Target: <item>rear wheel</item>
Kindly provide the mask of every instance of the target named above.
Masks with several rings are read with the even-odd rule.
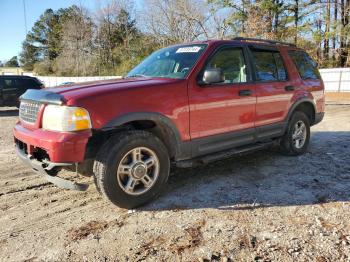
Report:
[[[291,118],[288,124],[287,130],[285,134],[282,138],[280,146],[282,153],[289,155],[299,155],[305,153],[309,144],[310,136],[310,122],[307,116],[302,112],[296,111]]]
[[[166,148],[162,142],[155,136],[151,133],[143,131],[129,131],[117,135],[108,140],[101,148],[95,160],[94,167],[95,183],[100,192],[108,199],[117,206],[125,208],[133,208],[139,206],[148,202],[157,196],[166,183],[169,175],[170,166],[168,153]]]

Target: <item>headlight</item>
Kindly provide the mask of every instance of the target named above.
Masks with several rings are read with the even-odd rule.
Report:
[[[91,127],[91,123],[88,111],[83,108],[78,107],[74,107],[54,105],[46,105],[43,116],[42,125],[43,129],[55,131],[74,131],[90,129]]]

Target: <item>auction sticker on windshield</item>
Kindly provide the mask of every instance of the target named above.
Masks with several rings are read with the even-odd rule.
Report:
[[[176,53],[195,53],[199,52],[202,48],[201,46],[191,46],[187,47],[182,47],[177,50]]]

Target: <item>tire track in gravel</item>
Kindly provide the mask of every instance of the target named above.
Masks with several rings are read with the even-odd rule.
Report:
[[[49,212],[36,216],[35,215],[31,217],[31,221],[35,222],[26,222],[25,225],[22,224],[8,230],[0,232],[0,239],[7,236],[13,232],[18,233],[24,231],[24,230],[29,231],[33,230],[36,231],[46,231],[50,229],[63,223],[68,216],[70,220],[76,218],[80,218],[82,213],[84,213],[89,210],[98,202],[102,202],[99,206],[101,208],[110,206],[110,204],[105,202],[101,201],[101,197],[96,194],[96,196],[85,200],[88,203],[84,206],[81,202],[75,204],[71,204],[67,205],[67,202],[70,202],[72,200],[72,196],[64,201],[58,200],[52,203],[58,203],[58,205],[54,207],[47,206]],[[22,209],[19,206],[18,209]]]
[[[52,187],[52,184],[49,182],[45,182],[47,183],[43,183],[35,185],[28,186],[24,188],[16,189],[1,193],[0,192],[0,197],[3,197],[1,196],[12,194],[21,192],[34,189],[45,187],[47,186]]]

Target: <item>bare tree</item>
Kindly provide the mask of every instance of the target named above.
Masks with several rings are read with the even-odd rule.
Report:
[[[83,75],[87,75],[92,72],[93,54],[93,24],[87,13],[87,10],[82,7],[72,6],[63,21],[61,36],[61,51],[55,62],[55,69],[58,74],[73,74],[78,76]]]
[[[124,53],[129,53],[130,42],[137,36],[136,22],[132,15],[133,11],[133,1],[112,0],[104,3],[99,2],[100,6],[97,10],[95,15],[97,27],[96,38],[96,42],[99,53],[99,62],[103,65],[101,66],[109,71],[115,71],[117,65],[121,62],[120,53],[115,50],[120,46]]]
[[[324,40],[323,57],[324,59],[328,59],[329,58],[330,44],[329,38],[330,38],[331,17],[331,4],[330,0],[326,0],[325,20],[325,27]]]
[[[340,57],[340,66],[345,66],[350,63],[348,63],[348,52],[349,47],[348,38],[349,29],[350,9],[350,1],[348,0],[340,0],[340,18],[341,22],[340,35],[339,39],[340,39],[339,53]]]
[[[203,1],[197,0],[145,0],[145,10],[142,16],[143,24],[145,31],[156,36],[163,45],[180,42],[189,42],[198,39],[205,39],[209,38],[207,27],[207,22],[210,15]]]
[[[333,66],[336,66],[336,46],[337,42],[338,26],[337,27],[338,21],[338,0],[334,0],[333,7],[333,15],[332,32],[332,56]]]

